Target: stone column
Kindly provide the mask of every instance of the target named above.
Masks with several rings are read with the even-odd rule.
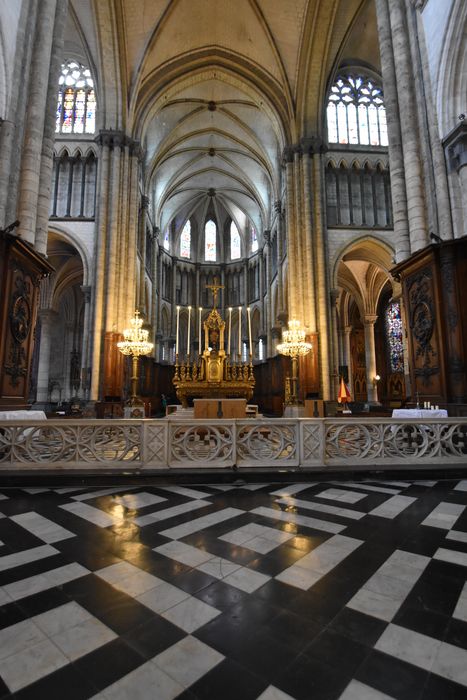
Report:
[[[151,266],[152,272],[152,285],[151,306],[150,321],[153,331],[153,336],[152,340],[155,344],[155,357],[158,357],[157,349],[156,347],[158,326],[160,317],[158,313],[158,295],[157,293],[158,287],[160,295],[160,278],[158,274],[159,242],[159,236],[160,232],[158,227],[154,227],[153,231],[152,256]]]
[[[295,234],[296,226],[294,204],[293,154],[290,148],[286,150],[285,155],[287,160],[286,165],[286,187],[287,193],[286,197],[287,217],[287,250],[288,272],[288,314],[290,319],[298,318],[299,309],[296,297],[297,297],[296,282],[297,278],[296,243],[296,238]]]
[[[63,55],[64,35],[68,9],[68,0],[60,0],[56,5],[55,21],[51,54],[48,87],[45,109],[45,120],[42,145],[36,225],[35,240],[35,246],[39,253],[45,254],[47,249],[47,238],[54,151],[56,111],[56,106],[58,87],[58,82]]]
[[[345,326],[343,331],[344,335],[343,341],[344,359],[344,363],[348,368],[348,384],[351,395],[352,400],[354,400],[353,372],[352,363],[351,350],[351,346],[350,337],[351,339],[352,326]]]
[[[324,231],[324,214],[322,203],[324,198],[322,154],[314,153],[313,158],[313,200],[315,205],[314,214],[314,225],[316,240],[316,274],[319,340],[319,354],[323,400],[330,400],[334,397],[332,393],[331,377],[332,367],[331,363],[329,323],[328,283],[326,261],[327,252]]]
[[[339,387],[339,374],[338,370],[339,358],[338,329],[339,322],[338,320],[337,305],[339,297],[339,289],[332,289],[330,292],[331,314],[332,330],[332,376],[334,380],[333,383],[333,394],[337,399]]]
[[[410,53],[410,40],[408,32],[404,0],[391,0],[388,4],[392,36],[397,90],[400,116],[403,127],[401,131],[406,188],[411,249],[412,253],[424,247],[429,243],[426,216],[426,204],[424,188],[422,166],[420,158],[421,148],[417,119],[417,107],[414,89],[413,65]]]
[[[38,11],[34,33],[32,37],[33,42],[33,50],[31,58],[31,69],[28,90],[28,99],[22,152],[21,167],[17,214],[21,224],[20,231],[22,238],[32,244],[35,244],[38,198],[39,194],[41,169],[40,165],[44,133],[49,82],[49,75],[52,52],[54,33],[55,16],[57,0],[42,0],[38,5]]]
[[[50,355],[52,339],[52,329],[58,315],[53,309],[41,309],[39,312],[39,317],[41,321],[41,340],[40,344],[37,383],[37,403],[46,404],[49,399],[49,382],[50,360]]]
[[[306,147],[306,151],[302,158],[304,219],[304,230],[303,235],[304,241],[304,245],[302,253],[306,278],[307,294],[303,322],[310,333],[315,333],[317,329],[316,314],[315,282],[314,275],[315,265],[313,239],[312,214],[311,204],[312,200],[311,167],[309,151],[312,145],[307,140]]]
[[[457,172],[459,180],[463,217],[463,233],[467,232],[467,120],[464,118],[453,131],[449,134],[444,143],[450,163],[452,169]]]
[[[381,60],[381,66],[384,88],[384,101],[387,114],[389,145],[388,147],[391,177],[391,191],[396,249],[396,263],[410,257],[410,242],[408,225],[407,196],[405,186],[404,159],[403,160],[401,125],[398,103],[396,78],[391,30],[387,0],[375,0]]]
[[[145,281],[146,259],[146,220],[149,203],[149,197],[143,196],[141,200],[139,228],[140,250],[140,260],[141,264],[139,286],[139,302],[138,304],[140,312],[146,316],[149,310],[145,309]]]
[[[126,305],[126,311],[125,318],[127,319],[133,316],[136,305],[136,258],[137,236],[137,218],[139,202],[139,189],[138,180],[142,157],[142,151],[140,145],[136,140],[129,143],[129,179],[130,187],[128,199],[128,218],[126,238],[126,251],[127,269],[124,276],[121,277],[121,289]]]
[[[282,269],[283,247],[284,243],[283,238],[284,232],[281,200],[277,200],[274,204],[277,220],[276,228],[277,232],[277,305],[276,314],[278,315],[285,311],[283,284],[283,273]],[[271,326],[275,325],[276,319],[271,319]]]
[[[89,397],[89,382],[91,361],[90,354],[91,315],[90,312],[91,287],[82,285],[81,288],[83,294],[84,302],[83,327],[83,333],[81,355],[81,394],[83,399],[87,400]]]
[[[376,364],[374,325],[378,317],[375,315],[366,314],[364,318],[365,350],[366,370],[367,391],[368,401],[371,404],[379,404],[376,382],[374,381],[377,373]]]
[[[25,88],[13,90],[10,96],[8,108],[4,120],[0,122],[0,229],[4,227],[16,219],[18,185],[20,172],[21,146],[25,116],[29,95],[27,87],[27,71],[25,67],[30,65],[33,46],[29,39],[33,34],[36,23],[36,17],[38,9],[38,3],[22,2],[17,31],[15,53],[11,80],[11,84],[17,86],[26,83]]]
[[[108,214],[107,210],[109,186],[109,178],[110,140],[104,133],[97,138],[100,145],[100,154],[98,162],[98,190],[96,199],[99,204],[96,208],[97,216],[95,228],[96,232],[94,257],[95,261],[93,290],[94,294],[93,307],[92,358],[92,373],[90,399],[96,402],[99,398],[99,393],[101,366],[101,358],[103,346],[104,318],[104,297],[106,266],[107,224]]]
[[[272,354],[271,339],[272,315],[271,281],[272,273],[271,250],[271,235],[270,231],[264,231],[265,249],[265,258],[264,263],[266,266],[266,299],[265,306],[263,303],[263,311],[264,315],[262,321],[262,328],[265,332],[263,339],[265,354],[266,359]]]

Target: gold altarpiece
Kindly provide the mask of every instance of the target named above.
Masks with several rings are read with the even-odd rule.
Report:
[[[251,354],[248,362],[242,362],[240,354],[236,363],[225,351],[224,331],[226,325],[216,307],[217,293],[221,286],[217,284],[207,286],[213,290],[214,301],[212,309],[203,324],[204,351],[191,362],[189,354],[185,361],[179,362],[178,354],[176,357],[175,370],[173,381],[177,396],[183,407],[187,407],[189,398],[244,398],[248,401],[252,397],[255,384]]]

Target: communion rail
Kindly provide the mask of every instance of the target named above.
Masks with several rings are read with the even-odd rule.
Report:
[[[135,472],[147,470],[181,469],[200,470],[231,468],[242,469],[298,469],[309,470],[327,467],[345,467],[363,469],[383,467],[467,465],[467,418],[400,420],[373,418],[363,419],[343,418],[307,419],[249,419],[213,420],[161,419],[101,420],[69,419],[34,421],[16,420],[0,421],[0,471],[47,470],[67,471],[75,469]]]

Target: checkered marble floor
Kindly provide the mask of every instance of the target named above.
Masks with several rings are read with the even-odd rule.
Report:
[[[269,484],[116,486],[112,488],[0,488],[0,698],[132,700],[304,700],[463,699],[467,697],[467,481],[409,481],[387,480]]]

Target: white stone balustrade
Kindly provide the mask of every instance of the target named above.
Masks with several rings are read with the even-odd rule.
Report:
[[[318,419],[250,419],[195,421],[190,419],[94,420],[81,419],[0,421],[0,470],[66,470],[81,469],[103,471],[107,469],[136,472],[146,470],[183,469],[191,470],[228,469],[295,469],[309,470],[326,467],[361,469],[402,466],[423,467],[467,464],[467,418],[426,418],[414,420],[332,418]]]

